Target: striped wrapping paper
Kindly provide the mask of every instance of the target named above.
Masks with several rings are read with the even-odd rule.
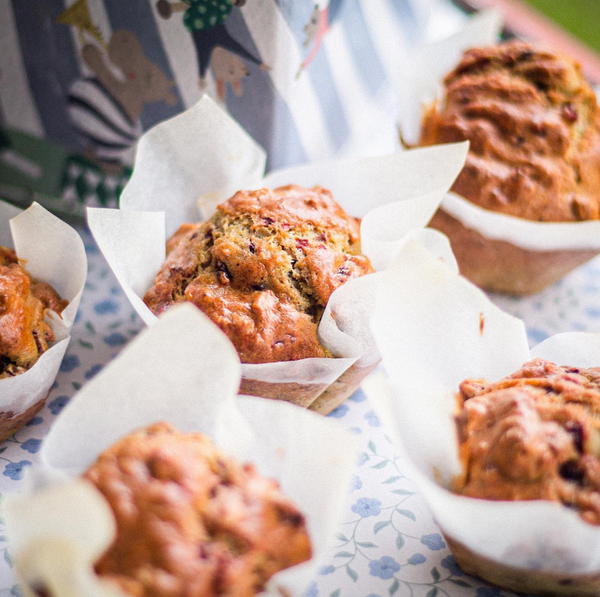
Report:
[[[339,155],[383,154],[396,149],[395,98],[402,66],[424,33],[423,9],[427,0],[154,0],[6,0],[0,3],[0,197],[26,204],[33,198],[62,213],[82,214],[85,206],[113,206],[131,171],[136,140],[145,130],[195,104],[205,91],[219,101],[268,152],[268,169]]]

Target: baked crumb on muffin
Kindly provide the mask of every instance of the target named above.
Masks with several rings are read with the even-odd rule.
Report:
[[[218,207],[216,213],[205,223],[183,225],[167,243],[167,260],[143,300],[157,316],[176,302],[189,301],[196,305],[224,331],[235,346],[243,363],[260,363],[329,356],[318,340],[317,327],[331,293],[348,280],[372,272],[368,259],[360,253],[360,224],[358,219],[347,215],[327,190],[317,187],[310,189],[290,185],[272,190],[240,191]]]
[[[583,519],[592,524],[600,524],[600,367],[585,369],[556,365],[540,358],[526,364],[517,372],[495,383],[470,379],[460,383],[459,410],[456,418],[459,436],[460,456],[465,473],[455,481],[453,489],[462,495],[493,500],[548,500],[561,503],[577,511]]]
[[[293,503],[283,494],[276,481],[262,477],[251,464],[240,464],[220,452],[209,438],[199,433],[182,433],[164,421],[137,431],[120,440],[102,454],[84,475],[106,498],[116,518],[117,533],[113,544],[96,564],[97,573],[134,597],[168,597],[199,596],[250,597],[261,591],[270,577],[279,571],[311,558],[311,548],[304,517]]]
[[[25,269],[19,264],[15,251],[5,247],[0,247],[0,379],[15,376],[28,370],[48,348],[54,337],[53,331],[43,319],[48,308],[60,314],[69,301],[62,300],[49,284],[34,281]]]
[[[465,167],[457,179],[452,190],[481,207],[506,214],[536,221],[580,221],[600,218],[600,114],[595,93],[583,77],[578,64],[567,58],[519,41],[514,41],[493,46],[468,50],[458,65],[444,80],[444,98],[440,104],[431,106],[424,116],[420,145],[425,145],[470,140],[470,148]]]

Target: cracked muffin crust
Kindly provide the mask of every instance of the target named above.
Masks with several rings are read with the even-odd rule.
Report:
[[[470,140],[470,148],[465,167],[457,179],[452,190],[481,207],[506,214],[536,221],[580,221],[600,218],[600,112],[594,92],[582,76],[578,65],[568,58],[516,41],[488,47],[467,50],[458,66],[444,79],[444,98],[441,104],[431,106],[424,117],[420,145]]]
[[[454,482],[454,491],[462,495],[493,500],[527,500],[542,499],[561,503],[577,511],[583,519],[592,524],[600,524],[600,367],[585,369],[561,366],[537,358],[526,364],[517,372],[491,385],[483,380],[466,380],[460,385],[459,410],[456,419],[458,429],[460,453],[464,474]]]
[[[14,376],[24,372],[33,366],[38,359],[48,348],[54,337],[52,330],[44,320],[47,309],[52,309],[59,315],[69,302],[61,299],[50,285],[32,280],[29,274],[19,263],[15,251],[5,247],[0,247],[0,379]]]
[[[229,597],[250,597],[261,591],[272,574],[311,558],[311,549],[304,518],[293,503],[283,494],[275,481],[261,476],[251,464],[240,464],[220,452],[208,437],[198,433],[181,433],[167,423],[157,423],[126,436],[103,453],[84,475],[106,498],[115,516],[118,533],[112,545],[96,565],[97,573],[134,597],[207,597],[219,595]]]
[[[179,301],[189,301],[196,305],[224,331],[235,346],[243,363],[261,363],[329,356],[318,340],[317,327],[331,293],[346,281],[373,271],[367,258],[360,254],[360,237],[359,220],[347,215],[327,190],[317,187],[309,189],[291,185],[272,190],[240,191],[218,207],[216,212],[206,223],[184,224],[167,243],[167,258],[155,281],[143,299],[156,316]]]

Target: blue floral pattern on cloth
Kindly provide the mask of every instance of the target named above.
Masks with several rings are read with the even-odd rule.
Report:
[[[33,454],[38,452],[41,446],[41,440],[33,438],[30,438],[21,444],[21,449],[25,450]]]
[[[435,551],[443,549],[447,546],[439,533],[432,533],[432,534],[421,536],[421,542],[430,549]]]
[[[453,556],[449,555],[441,560],[441,566],[447,569],[452,575],[457,576],[463,576],[464,573],[461,569]]]
[[[395,572],[399,571],[401,567],[399,563],[389,556],[383,556],[379,559],[370,561],[369,564],[370,574],[384,579],[389,579],[393,577]]]
[[[376,413],[372,410],[366,413],[365,412],[364,419],[367,420],[368,424],[373,427],[379,427],[381,424],[379,419]]]
[[[31,461],[27,460],[22,460],[18,462],[10,462],[6,464],[4,468],[3,475],[15,481],[22,479],[24,472],[25,467],[32,465]]]
[[[356,475],[354,475],[352,480],[352,484],[351,491],[353,491],[361,489],[363,484],[362,483],[361,479]]]
[[[57,415],[61,412],[65,405],[69,402],[70,398],[69,396],[59,396],[53,400],[47,405],[52,415]]]
[[[328,416],[334,418],[342,418],[348,413],[349,409],[345,404],[342,404],[332,411]]]
[[[379,500],[375,499],[365,498],[360,498],[350,509],[364,518],[372,516],[377,516],[380,512],[380,508],[382,504]]]
[[[385,421],[380,421],[366,394],[360,390],[328,416],[339,425],[355,434],[361,450],[349,488],[341,522],[336,532],[334,547],[320,561],[314,578],[306,587],[303,597],[511,597],[513,593],[495,588],[468,576],[459,568],[425,503],[411,479],[404,474],[403,458],[386,435]],[[45,406],[29,423],[0,446],[0,497],[19,488],[27,469],[38,460],[42,441],[50,426],[75,393],[107,364],[143,327],[88,233],[82,230],[89,261],[89,276],[70,344],[59,374]],[[579,331],[600,332],[600,311],[597,303],[600,290],[600,259],[596,259],[542,293],[529,298],[492,297],[498,306],[525,320],[531,345],[561,331]],[[2,522],[0,518],[0,592],[15,597],[20,596]]]

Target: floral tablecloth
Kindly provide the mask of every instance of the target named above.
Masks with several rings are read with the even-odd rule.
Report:
[[[386,436],[385,429],[363,392],[359,391],[329,416],[359,437],[362,446],[346,508],[329,556],[320,568],[314,581],[308,586],[304,597],[498,597],[511,595],[467,576],[458,568],[414,483],[403,474],[403,460]],[[89,276],[69,348],[46,406],[29,424],[0,446],[0,492],[2,496],[19,490],[25,470],[35,462],[44,436],[55,418],[79,388],[101,370],[143,326],[132,309],[89,234],[82,230],[89,258]],[[524,299],[494,297],[497,305],[525,320],[532,346],[553,333],[564,331],[584,331],[600,333],[600,259],[596,259],[573,273],[543,293]],[[0,535],[0,595],[19,595],[6,536]]]

